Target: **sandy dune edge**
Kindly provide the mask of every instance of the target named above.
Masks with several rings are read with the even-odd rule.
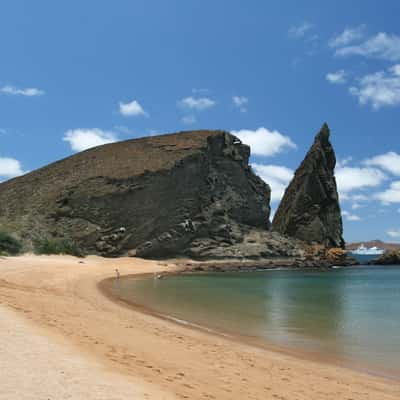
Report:
[[[26,256],[0,260],[0,325],[2,332],[0,343],[0,398],[9,399],[68,398],[81,399],[131,399],[141,398],[162,399],[177,398],[200,399],[278,399],[282,400],[367,399],[400,399],[400,384],[326,364],[302,360],[275,352],[257,348],[167,322],[120,306],[103,295],[97,288],[97,282],[113,275],[116,267],[123,274],[143,273],[175,269],[174,265],[136,259],[106,259],[91,257],[81,260],[71,257],[45,257]],[[44,393],[52,392],[53,396],[43,397]],[[34,392],[42,388],[46,392]]]

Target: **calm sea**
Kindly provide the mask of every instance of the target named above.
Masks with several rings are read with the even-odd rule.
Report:
[[[265,341],[272,344],[330,357],[342,361],[355,362],[360,366],[374,372],[400,377],[400,267],[382,267],[360,266],[352,268],[335,269],[328,272],[302,271],[276,271],[241,273],[213,273],[173,276],[163,279],[145,278],[114,281],[112,292],[124,300],[146,306],[156,312],[192,323]]]

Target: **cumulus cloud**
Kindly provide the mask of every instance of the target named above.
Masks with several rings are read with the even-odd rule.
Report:
[[[290,138],[275,130],[271,131],[264,127],[261,127],[255,130],[246,130],[232,131],[232,134],[236,136],[244,143],[250,146],[253,155],[268,156],[272,156],[288,149],[297,147],[295,143]]]
[[[371,201],[372,200],[371,196],[366,196],[365,194],[346,192],[341,191],[340,194],[340,200],[345,200],[354,202],[355,204],[365,202]]]
[[[364,194],[355,194],[351,196],[351,199],[354,201],[359,201],[357,202],[366,201],[370,200],[370,197],[369,197]]]
[[[362,219],[357,215],[353,214],[347,211],[342,211],[342,216],[344,216],[345,217],[347,221],[359,221]]]
[[[354,40],[362,39],[363,33],[362,26],[355,29],[347,29],[339,36],[331,40],[329,45],[335,48],[335,55],[340,56],[360,56],[387,61],[396,62],[400,61],[400,36],[393,34],[382,32],[363,40],[356,44],[353,44]],[[388,69],[381,70],[359,77],[349,89],[350,94],[357,98],[360,104],[365,105],[370,104],[375,111],[382,107],[400,105],[400,64],[397,64]],[[336,76],[327,74],[326,78],[333,83],[343,83],[345,82],[340,75]]]
[[[23,171],[21,163],[17,160],[13,158],[5,157],[0,157],[0,177],[7,178],[11,178],[22,175],[23,174],[27,172]]]
[[[294,26],[291,27],[288,32],[289,37],[294,39],[298,39],[304,37],[309,31],[313,29],[313,24],[310,23],[306,21],[304,21],[298,25]]]
[[[352,95],[358,98],[359,103],[363,105],[367,104],[371,104],[374,109],[376,110],[384,106],[395,106],[400,104],[400,64],[396,64],[387,71],[379,71],[375,73],[366,75],[359,80],[356,86],[352,86],[349,90]]]
[[[114,142],[118,140],[117,135],[110,131],[104,131],[97,128],[91,129],[75,129],[69,130],[64,134],[63,140],[69,143],[72,150],[77,152],[86,150],[92,147]]]
[[[363,38],[364,36],[365,25],[360,25],[360,26],[352,28],[347,28],[340,34],[332,38],[329,42],[329,46],[331,47],[335,47],[344,46],[355,41]]]
[[[293,177],[293,171],[287,167],[275,165],[270,165],[258,164],[256,163],[251,165],[258,176],[259,175],[264,181],[270,185],[271,189],[271,201],[273,202],[280,201],[283,196],[284,192],[286,188],[289,184]]]
[[[392,238],[400,238],[400,229],[391,229],[387,231],[386,230],[386,234]]]
[[[359,44],[337,48],[335,55],[342,56],[357,55],[362,56],[390,61],[400,61],[400,36],[387,34],[383,31]]]
[[[364,161],[365,165],[379,167],[395,175],[400,176],[400,155],[395,152],[388,152],[388,153],[376,156],[371,158]]]
[[[365,188],[376,187],[382,184],[387,177],[383,172],[378,169],[365,167],[366,168],[344,166],[342,167],[336,168],[335,173],[338,189],[340,193],[341,198],[345,198],[346,194],[354,190],[363,189]]]
[[[43,90],[35,88],[19,88],[12,86],[8,85],[0,88],[0,93],[11,95],[18,95],[27,97],[40,96],[46,94]]]
[[[336,164],[336,168],[340,168],[345,166],[349,164],[353,159],[354,158],[350,156],[343,159],[337,159]]]
[[[343,69],[335,72],[326,74],[326,78],[330,83],[337,84],[342,84],[346,82],[347,75],[345,71]]]
[[[395,181],[390,184],[390,188],[386,190],[375,194],[375,198],[383,202],[384,203],[400,203],[400,181]]]
[[[202,111],[213,107],[216,105],[216,101],[206,97],[198,97],[198,98],[191,96],[189,96],[178,101],[178,105],[182,108],[187,110]]]
[[[234,96],[233,95],[232,100],[234,104],[240,111],[244,113],[247,112],[247,107],[248,101],[249,101],[247,97],[241,96]]]
[[[119,105],[119,111],[121,115],[126,116],[145,116],[149,115],[146,112],[137,100],[133,100],[133,101],[126,103],[120,102]]]

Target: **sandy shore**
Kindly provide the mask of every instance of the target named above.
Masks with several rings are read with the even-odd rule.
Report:
[[[118,268],[122,275],[144,273],[175,269],[173,264],[129,258],[109,259],[90,257],[82,260],[71,257],[52,256],[48,257],[25,256],[0,260],[0,399],[168,399],[274,399],[283,400],[366,399],[400,399],[400,384],[340,367],[301,359],[277,352],[258,348],[179,325],[123,307],[102,294],[97,286],[98,282],[114,275],[114,269]]]

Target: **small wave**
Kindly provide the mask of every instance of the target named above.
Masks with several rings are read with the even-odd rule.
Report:
[[[222,331],[212,329],[207,327],[203,325],[201,325],[177,318],[170,315],[162,314],[159,315],[162,316],[162,317],[172,321],[179,324],[191,327],[205,331],[227,337],[232,337],[232,336],[225,333],[220,332]]]

